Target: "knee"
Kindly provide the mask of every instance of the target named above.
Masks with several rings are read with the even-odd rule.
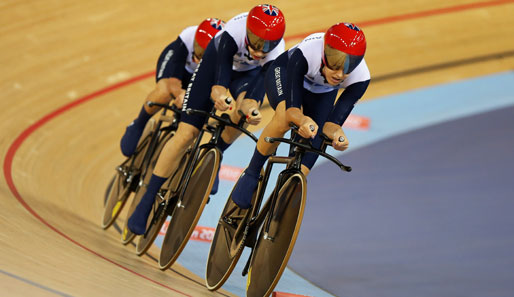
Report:
[[[151,99],[160,103],[165,104],[169,103],[171,100],[171,84],[168,79],[162,79],[156,84],[155,88],[152,93]]]
[[[274,126],[280,133],[284,133],[288,131],[290,128],[286,118],[285,115],[281,115],[276,113],[273,117],[272,120],[272,122]]]
[[[198,135],[199,134],[199,130],[195,127],[182,122],[181,121],[172,142],[179,146],[182,150],[188,147]]]

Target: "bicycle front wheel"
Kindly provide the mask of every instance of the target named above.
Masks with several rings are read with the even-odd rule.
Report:
[[[247,209],[241,209],[231,200],[232,192],[225,205],[217,225],[210,248],[206,268],[206,275],[205,279],[207,288],[212,291],[219,289],[229,277],[237,263],[243,250],[247,234],[247,224],[253,208]],[[258,188],[253,194],[251,204],[254,205],[257,198],[256,193],[260,192],[261,183],[259,183]]]
[[[247,297],[261,297],[270,295],[278,282],[286,266],[296,241],[303,217],[306,195],[306,181],[303,173],[295,173],[288,178],[279,189],[278,196],[272,212],[268,213],[259,235],[252,257],[248,274],[247,285]]]
[[[180,197],[173,213],[164,238],[161,250],[159,262],[160,269],[164,270],[168,268],[173,264],[180,254],[191,236],[209,197],[214,181],[220,165],[221,157],[221,152],[216,147],[207,147],[202,150],[190,177],[188,185],[182,197]]]

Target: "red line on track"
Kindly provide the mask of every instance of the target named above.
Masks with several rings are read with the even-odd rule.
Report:
[[[78,99],[57,109],[43,117],[23,131],[10,146],[4,159],[4,175],[9,188],[15,197],[24,208],[41,222],[52,230],[83,249],[125,270],[152,282],[163,287],[186,296],[191,296],[158,282],[148,277],[126,267],[94,251],[71,238],[42,218],[37,212],[32,209],[19,193],[14,183],[12,175],[12,165],[16,152],[23,143],[30,135],[49,121],[66,112],[88,101],[99,97],[120,88],[150,77],[154,75],[156,71],[152,71],[126,80],[92,93]],[[431,16],[463,11],[473,9],[513,3],[514,0],[494,0],[460,5],[406,14],[359,22],[359,26],[366,27]],[[301,38],[318,31],[288,36],[284,38],[287,41]]]
[[[13,194],[22,206],[37,219],[52,230],[71,242],[85,250],[125,270],[165,288],[185,296],[191,296],[187,294],[170,287],[117,263],[112,260],[89,248],[73,239],[49,223],[30,207],[18,191],[14,183],[12,176],[12,165],[15,154],[24,141],[35,131],[52,119],[65,112],[83,103],[120,88],[153,75],[153,73],[147,73],[105,88],[99,91],[90,94],[59,108],[53,112],[45,116],[30,126],[22,132],[10,146],[4,160],[4,174],[9,188]]]

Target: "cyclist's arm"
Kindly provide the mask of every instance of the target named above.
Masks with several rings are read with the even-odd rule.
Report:
[[[349,86],[343,91],[323,128],[323,133],[332,139],[332,146],[337,150],[343,151],[347,149],[349,145],[349,142],[342,128],[342,125],[353,109],[355,104],[364,94],[369,84],[369,80],[356,83]]]
[[[339,97],[330,115],[329,114],[328,122],[331,122],[341,126],[345,121],[353,109],[356,103],[364,94],[369,84],[370,80],[365,80],[367,81],[358,82],[346,87]]]
[[[303,85],[304,76],[308,70],[308,66],[307,61],[300,49],[295,49],[289,58],[287,67],[286,80],[286,84],[289,88],[286,92],[286,114],[288,122],[292,122],[296,125],[300,127],[304,116],[301,110],[302,103]]]
[[[302,100],[304,75],[308,72],[308,64],[306,59],[300,49],[295,49],[289,58],[287,67],[286,80],[286,84],[289,88],[286,94],[286,110],[293,107],[299,109],[300,109],[302,105]]]
[[[286,93],[286,119],[288,122],[292,122],[299,127],[299,134],[303,137],[308,138],[312,138],[316,135],[318,128],[315,122],[311,118],[304,115],[301,109],[302,103],[303,86],[304,76],[308,70],[308,63],[300,49],[295,49],[289,58],[287,69],[286,85],[288,86]]]
[[[219,40],[214,40],[217,44],[217,60],[215,78],[215,85],[223,86],[224,88],[228,89],[231,81],[232,68],[233,64],[233,57],[237,52],[238,48],[235,41],[229,33],[224,32],[219,36]]]
[[[225,100],[228,95],[228,89],[230,84],[233,64],[233,57],[237,52],[238,48],[233,38],[226,32],[224,32],[212,42],[216,42],[217,48],[217,56],[215,78],[215,84],[212,86],[211,95],[217,109],[224,111],[229,107],[225,102]]]

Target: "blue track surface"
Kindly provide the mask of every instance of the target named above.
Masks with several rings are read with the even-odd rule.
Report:
[[[338,296],[511,296],[514,292],[514,182],[512,170],[514,166],[514,106],[441,124],[403,134],[346,154],[344,160],[355,167],[354,173],[342,175],[331,163],[321,166],[309,176],[308,203],[302,227],[302,235],[297,244],[289,266],[310,280]]]

